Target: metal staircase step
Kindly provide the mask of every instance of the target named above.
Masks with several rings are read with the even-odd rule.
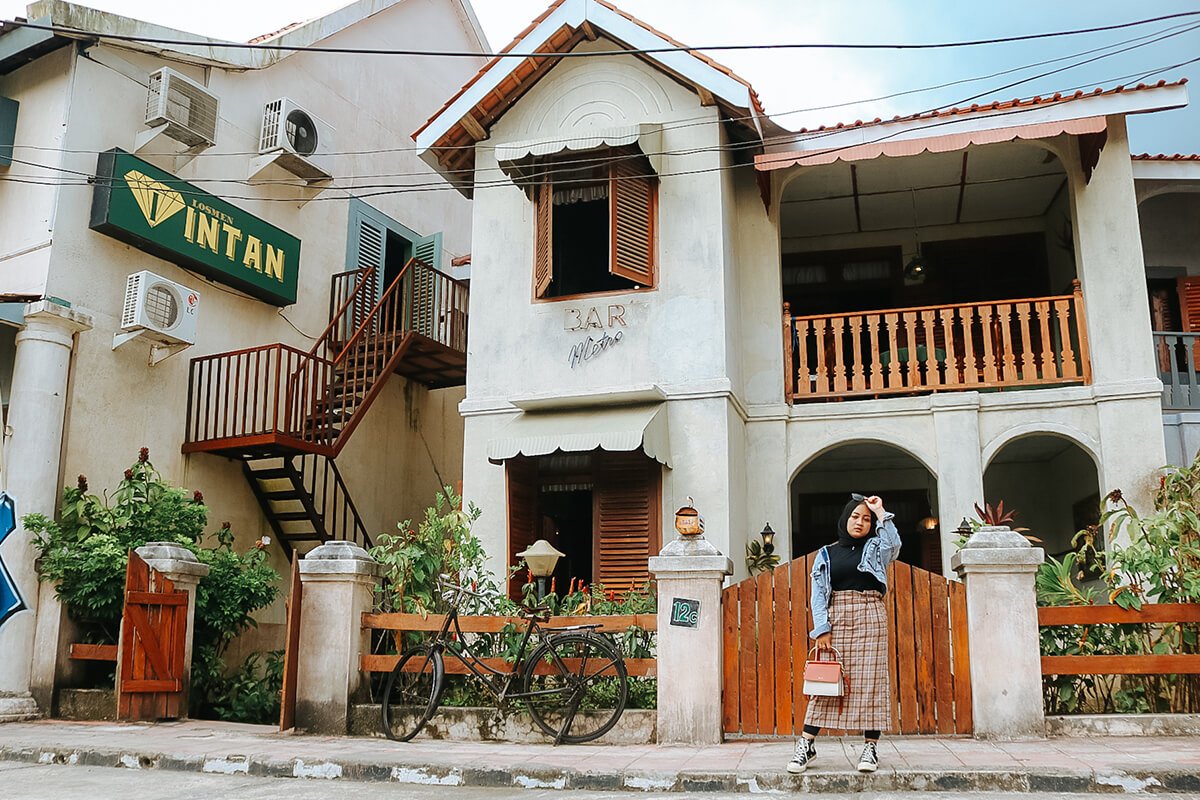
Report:
[[[286,500],[301,500],[307,495],[304,491],[294,490],[263,491],[263,496],[269,500],[285,501]]]
[[[295,521],[306,521],[312,518],[307,511],[289,511],[287,512],[273,512],[272,515],[276,521],[282,522]]]
[[[250,471],[256,480],[260,481],[282,479],[290,478],[291,474],[288,470],[282,468],[278,468],[258,470],[251,468]]]

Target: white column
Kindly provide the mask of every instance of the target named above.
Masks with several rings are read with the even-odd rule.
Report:
[[[373,609],[373,597],[379,566],[364,549],[350,541],[332,541],[315,548],[300,561],[299,570],[302,590],[295,727],[314,733],[341,735],[347,734],[351,705],[361,683],[359,655],[370,651],[369,634],[362,629],[361,614]]]
[[[59,493],[60,454],[62,449],[68,378],[74,334],[91,328],[92,317],[45,299],[25,307],[25,328],[17,335],[8,424],[12,432],[6,448],[5,478],[8,491],[15,503],[19,526],[3,543],[0,554],[26,606],[0,626],[0,720],[16,718],[38,712],[30,693],[33,648],[38,607],[39,587],[34,562],[36,555],[31,536],[19,523],[20,516],[34,512],[54,517]],[[46,613],[59,614],[57,606]]]
[[[1035,574],[1044,557],[1043,549],[1034,547],[1022,536],[1003,526],[980,528],[954,556],[953,567],[964,579],[967,598],[969,657],[973,706],[974,733],[977,738],[1008,740],[1044,738],[1045,730],[1035,585]]]
[[[657,735],[659,743],[719,744],[723,737],[721,713],[722,663],[721,587],[725,576],[733,572],[733,563],[701,535],[677,539],[667,544],[657,556],[649,559],[649,569],[657,580],[657,670]]]
[[[931,397],[937,453],[937,489],[939,528],[944,575],[953,575],[951,560],[956,548],[957,528],[961,519],[972,516],[974,504],[984,502],[984,469],[982,464],[978,414],[979,396],[977,392],[937,394]]]
[[[172,542],[150,542],[134,551],[152,568],[174,583],[175,588],[188,592],[188,603],[186,615],[186,627],[182,682],[184,698],[190,697],[190,671],[192,660],[197,586],[201,579],[208,575],[211,567],[200,562],[191,551]],[[185,717],[187,707],[185,703]]]

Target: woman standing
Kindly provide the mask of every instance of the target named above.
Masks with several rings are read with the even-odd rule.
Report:
[[[902,543],[895,526],[880,497],[854,493],[838,521],[838,541],[819,550],[811,574],[811,600],[814,629],[810,634],[819,649],[833,648],[840,656],[847,689],[845,697],[814,696],[809,702],[802,734],[786,770],[791,773],[803,773],[816,756],[815,739],[822,727],[863,731],[865,741],[858,765],[859,772],[874,772],[878,766],[878,743],[882,730],[891,727],[891,704],[887,652],[887,617],[884,602],[887,566],[898,557]]]

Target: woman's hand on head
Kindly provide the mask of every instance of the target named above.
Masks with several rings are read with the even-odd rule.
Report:
[[[820,649],[830,649],[832,646],[832,633],[826,633],[817,637],[816,642],[816,646]]]
[[[864,501],[868,508],[876,517],[881,519],[886,512],[881,497],[877,496],[869,496]]]

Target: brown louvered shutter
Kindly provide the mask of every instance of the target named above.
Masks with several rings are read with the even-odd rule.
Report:
[[[654,281],[655,218],[656,214],[657,180],[642,159],[619,159],[610,166],[610,273],[643,286],[652,286]]]
[[[536,460],[525,457],[516,457],[505,462],[506,474],[509,566],[514,566],[521,560],[516,554],[523,551],[538,538],[539,520],[537,506],[539,489]],[[510,581],[509,596],[519,602],[521,595],[521,588],[528,577],[520,572]]]
[[[553,184],[547,181],[537,185],[534,195],[535,215],[535,297],[543,297],[553,279]]]
[[[1187,332],[1200,332],[1200,277],[1182,277],[1178,279],[1177,288],[1182,320],[1182,331]]]
[[[641,453],[612,453],[600,452],[596,455],[594,493],[596,527],[594,564],[596,580],[608,588],[623,590],[633,585],[639,586],[649,580],[648,559],[659,551],[661,538],[661,502],[660,498],[661,466]]]

